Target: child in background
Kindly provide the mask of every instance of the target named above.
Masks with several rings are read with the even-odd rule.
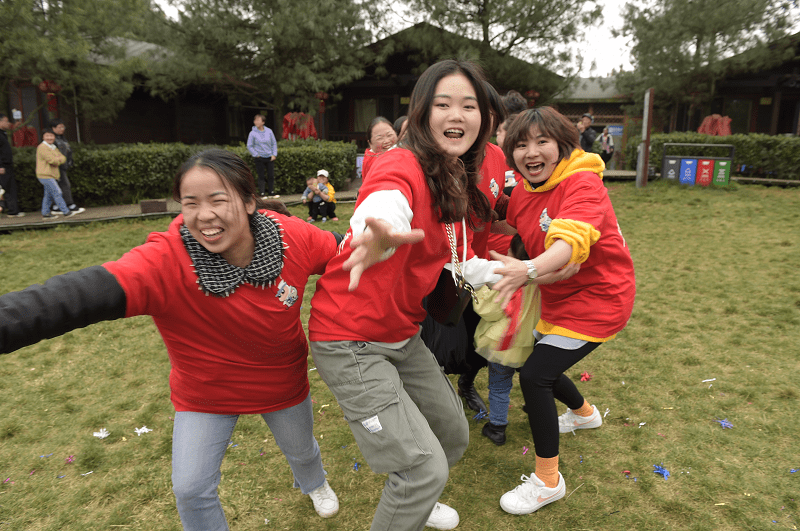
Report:
[[[537,285],[528,285],[520,288],[505,312],[495,300],[498,294],[487,286],[483,286],[476,294],[477,300],[474,304],[475,311],[481,318],[474,335],[475,351],[487,359],[489,370],[488,378],[489,422],[482,428],[482,434],[499,446],[505,443],[509,400],[515,369],[523,365],[533,350],[534,342],[533,331],[540,314],[540,295]],[[519,260],[529,260],[520,235],[515,233],[511,241],[508,255]]]
[[[338,221],[338,217],[336,217],[335,209],[336,207],[335,190],[333,186],[329,181],[329,171],[322,169],[317,172],[318,183],[326,185],[327,191],[327,198],[323,195],[323,201],[325,201],[326,207],[323,216],[325,216],[332,221]]]
[[[325,197],[327,197],[327,187],[319,183],[317,177],[309,177],[307,180],[307,187],[302,195],[302,202],[308,205],[309,211],[309,215],[306,221],[312,223],[316,221],[318,216],[322,215],[322,222],[326,222],[325,212],[321,209],[325,206],[322,194],[324,189]]]

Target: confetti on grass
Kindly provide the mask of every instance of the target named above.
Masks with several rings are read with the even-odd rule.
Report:
[[[658,474],[663,476],[665,480],[666,481],[670,475],[669,471],[663,467],[658,465],[653,465],[654,467],[654,473]]]
[[[584,382],[589,381],[592,379],[593,375],[585,371],[581,374],[580,380]]]
[[[103,439],[109,436],[110,434],[105,428],[101,428],[99,432],[93,432],[93,436],[94,436],[100,439]]]
[[[480,410],[474,417],[473,415],[473,420],[477,420],[476,421],[484,419],[487,415],[488,413],[484,410]]]
[[[525,455],[529,450],[530,449],[525,446],[523,446],[523,450],[522,455]]]
[[[153,431],[153,430],[148,428],[145,426],[141,427],[143,428],[137,428],[134,430],[137,435],[137,436],[141,436],[142,434],[147,433]]]
[[[720,424],[723,429],[729,428],[731,429],[734,427],[732,423],[728,421],[727,417],[724,419],[714,419]]]

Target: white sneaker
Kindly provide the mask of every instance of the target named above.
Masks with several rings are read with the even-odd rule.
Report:
[[[85,208],[81,207],[79,208],[70,208],[71,211],[75,214],[79,214],[85,212]]]
[[[597,407],[593,405],[593,411],[592,415],[588,417],[584,417],[577,415],[570,409],[558,418],[560,433],[568,433],[573,432],[578,429],[599,428],[602,424],[602,418]]]
[[[309,494],[315,509],[319,516],[323,518],[328,518],[337,514],[339,507],[338,498],[326,480],[322,485],[310,493]]]
[[[456,528],[459,523],[459,517],[457,511],[444,504],[437,502],[428,518],[425,526],[441,530],[451,530]]]
[[[508,513],[520,515],[523,514],[529,514],[537,510],[543,506],[558,500],[564,497],[566,491],[563,477],[559,472],[559,484],[554,488],[547,488],[544,483],[534,473],[529,477],[522,474],[521,478],[524,482],[511,491],[507,492],[501,497],[500,502],[501,508]]]

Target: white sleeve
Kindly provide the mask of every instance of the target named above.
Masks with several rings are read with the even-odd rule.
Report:
[[[493,273],[495,269],[504,267],[502,261],[492,261],[480,258],[476,256],[462,264],[462,269],[465,279],[476,289],[486,284],[492,285],[502,279],[502,275]],[[449,272],[452,267],[449,262],[444,266]]]
[[[350,227],[354,238],[364,232],[366,225],[366,218],[374,218],[383,220],[389,223],[396,232],[410,232],[413,212],[407,199],[399,190],[382,190],[371,193],[356,209],[350,220]],[[394,253],[395,248],[390,248],[384,254],[385,259]]]
[[[384,190],[371,193],[358,207],[351,218],[350,225],[354,238],[365,231],[365,220],[370,217],[385,220],[393,227],[396,232],[409,232],[411,228],[411,222],[413,218],[413,212],[405,196],[398,190]]]

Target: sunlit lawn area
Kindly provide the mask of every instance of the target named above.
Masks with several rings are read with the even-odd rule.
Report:
[[[640,190],[630,183],[607,184],[636,267],[638,294],[632,320],[617,339],[599,348],[569,373],[576,381],[585,370],[593,377],[576,385],[605,415],[603,428],[562,435],[560,461],[569,496],[528,516],[510,516],[499,509],[498,498],[533,470],[533,446],[518,387],[513,390],[507,444],[499,448],[480,435],[481,422],[471,420],[471,443],[462,461],[454,467],[441,500],[460,511],[460,530],[593,529],[684,529],[689,530],[798,529],[800,484],[798,360],[800,341],[800,190],[733,185],[726,189],[681,188],[661,182]],[[181,529],[170,484],[171,432],[174,412],[169,399],[167,353],[151,320],[144,317],[98,324],[0,357],[0,482],[0,530]],[[292,474],[260,417],[241,417],[222,469],[220,494],[232,530],[367,530],[386,477],[373,474],[363,460],[335,401],[309,361],[317,433],[330,483],[340,497],[340,513],[329,521],[318,518],[309,499],[292,487]],[[0,235],[0,293],[17,290],[56,274],[116,259],[153,231],[165,230],[170,218],[112,222]],[[320,227],[344,232],[353,205],[339,205],[339,220]],[[303,307],[306,321],[314,284],[312,278]],[[486,371],[476,381],[480,393],[486,397]],[[92,436],[103,427],[111,433],[105,440]],[[669,471],[668,479],[654,472],[654,464]],[[154,431],[138,436],[133,430],[146,426]]]

